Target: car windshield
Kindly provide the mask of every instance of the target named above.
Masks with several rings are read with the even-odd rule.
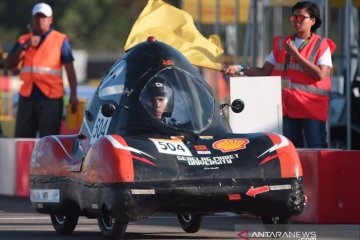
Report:
[[[214,110],[214,98],[208,89],[199,78],[198,79],[189,73],[176,67],[169,67],[164,69],[163,69],[150,79],[140,94],[139,100],[149,114],[163,123],[171,127],[179,129],[184,129],[192,131],[199,131],[205,129],[211,122]]]

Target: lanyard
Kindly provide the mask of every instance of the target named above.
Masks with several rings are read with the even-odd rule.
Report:
[[[291,58],[290,54],[286,54],[286,58],[284,66],[284,70],[285,74],[287,72],[289,63]],[[301,45],[298,50],[299,51],[300,51],[307,45],[309,41],[312,36],[312,33]],[[291,40],[291,44],[294,45],[295,45],[295,36],[294,34]]]

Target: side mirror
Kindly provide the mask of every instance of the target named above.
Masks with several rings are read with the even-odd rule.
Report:
[[[236,113],[238,113],[242,112],[245,107],[245,105],[243,101],[239,99],[236,99],[232,102],[231,107],[232,111]]]
[[[101,109],[101,113],[106,117],[112,117],[116,109],[115,105],[111,103],[107,103],[103,105],[102,105]]]

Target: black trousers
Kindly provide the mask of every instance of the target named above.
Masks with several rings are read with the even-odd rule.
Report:
[[[30,98],[20,96],[19,101],[16,120],[15,131],[15,137],[20,138],[35,138],[37,135],[38,130],[41,138],[48,135],[56,135],[60,134],[62,117],[63,115],[63,98],[55,99],[49,99],[38,101],[34,100]]]

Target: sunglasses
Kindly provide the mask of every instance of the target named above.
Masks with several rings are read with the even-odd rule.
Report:
[[[291,15],[290,17],[290,21],[292,22],[299,21],[297,22],[302,22],[307,18],[312,18],[307,16],[301,15]]]

